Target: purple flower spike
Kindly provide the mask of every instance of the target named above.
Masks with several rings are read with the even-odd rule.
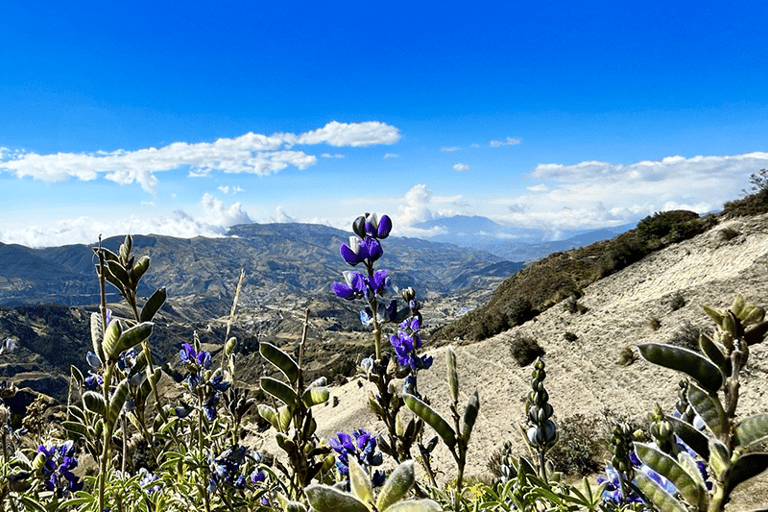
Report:
[[[366,289],[366,281],[363,275],[359,272],[347,271],[343,273],[345,279],[345,283],[332,283],[332,291],[339,297],[347,300],[351,300],[362,296]]]
[[[366,238],[360,245],[360,254],[363,258],[371,262],[378,260],[383,254],[383,250],[378,240],[374,238]]]

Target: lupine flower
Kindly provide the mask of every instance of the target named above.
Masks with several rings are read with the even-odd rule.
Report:
[[[45,445],[40,445],[37,450],[38,454],[35,465],[40,468],[44,478],[44,482],[47,489],[54,492],[59,499],[65,496],[69,493],[83,489],[83,484],[77,475],[73,474],[71,470],[77,467],[77,460],[74,456],[74,443],[70,440],[59,446],[51,444]]]
[[[371,264],[380,258],[383,254],[383,250],[379,242],[376,238],[368,237],[361,239],[351,235],[349,245],[343,243],[340,247],[340,254],[345,261],[351,266],[355,266],[361,262],[365,262]]]
[[[83,384],[86,390],[91,391],[96,391],[100,389],[103,384],[103,378],[100,374],[95,374],[89,371],[89,375],[84,380]]]
[[[348,300],[352,300],[362,297],[365,293],[367,287],[367,283],[365,277],[360,272],[348,271],[343,272],[345,283],[337,283],[335,281],[332,285],[332,289],[335,294],[341,298]]]
[[[202,367],[204,370],[210,368],[212,361],[211,354],[203,350],[197,352],[189,343],[183,343],[180,352],[180,358],[182,363],[187,366],[193,366]]]
[[[376,451],[377,442],[375,436],[362,429],[358,429],[353,432],[352,436],[344,432],[338,432],[336,437],[329,438],[329,443],[332,449],[337,452],[338,456],[336,463],[337,468],[342,475],[347,476],[349,473],[349,457],[355,457],[361,465],[368,468],[381,465],[383,461],[382,454]],[[383,484],[385,475],[382,471],[377,470],[373,472],[372,479],[374,486],[379,486]]]
[[[139,475],[141,475],[140,484],[142,488],[144,488],[145,493],[149,495],[158,492],[162,493],[162,489],[159,484],[154,484],[158,480],[158,476],[148,471],[146,468],[142,467],[139,471]]]
[[[98,356],[93,351],[88,351],[87,354],[86,359],[88,363],[92,369],[97,371],[102,367],[102,362]]]
[[[243,474],[242,471],[246,458],[249,457],[258,463],[261,459],[260,454],[250,455],[246,446],[234,445],[227,449],[218,457],[212,460],[211,465],[211,474],[209,478],[209,484],[208,488],[209,492],[213,492],[222,484],[226,484],[237,489],[244,489],[249,479],[253,483],[263,481],[265,477],[261,471],[255,471],[248,475]]]

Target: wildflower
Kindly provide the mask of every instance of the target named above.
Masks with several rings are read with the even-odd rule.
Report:
[[[345,476],[349,475],[349,461],[350,457],[356,458],[361,465],[368,468],[381,465],[383,461],[382,454],[376,451],[377,441],[375,436],[362,429],[358,429],[353,432],[352,436],[344,432],[338,432],[336,437],[329,438],[329,443],[332,449],[337,452],[338,456],[336,463],[339,473]],[[385,475],[382,471],[377,470],[373,472],[372,481],[375,486],[379,486],[383,484]]]
[[[186,366],[207,369],[211,367],[212,363],[211,353],[201,350],[198,353],[189,343],[183,343],[180,352],[180,358],[182,363]]]
[[[245,446],[233,445],[225,450],[221,455],[211,461],[211,474],[209,478],[209,484],[208,488],[209,492],[215,491],[219,485],[224,484],[228,485],[237,489],[244,489],[249,479],[254,483],[260,480],[252,473],[246,476],[241,470],[243,468],[246,458],[249,457],[255,460],[260,459],[259,455],[254,456],[248,454],[248,450]]]
[[[338,283],[334,282],[332,285],[332,289],[336,295],[343,299],[350,300],[356,299],[362,297],[365,293],[367,285],[365,277],[359,272],[345,271],[343,275],[346,283]]]
[[[146,494],[150,495],[156,492],[162,492],[160,485],[155,483],[158,479],[158,476],[148,471],[146,468],[142,467],[139,471],[139,475],[141,475],[140,484],[142,488],[144,488]]]
[[[69,493],[83,489],[83,483],[71,470],[77,467],[77,460],[74,456],[74,443],[70,440],[59,446],[48,444],[39,446],[37,451],[38,455],[35,461],[35,467],[39,468],[43,475],[46,488],[50,491],[54,492],[59,499],[65,496]]]

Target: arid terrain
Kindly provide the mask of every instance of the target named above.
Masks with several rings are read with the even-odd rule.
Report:
[[[601,416],[605,410],[640,423],[656,402],[671,413],[680,375],[638,359],[627,367],[618,364],[620,350],[643,342],[665,342],[685,323],[704,328],[714,325],[701,309],[701,304],[727,309],[737,292],[758,305],[768,305],[768,216],[764,216],[726,220],[711,230],[683,243],[675,244],[585,288],[579,303],[588,308],[584,314],[571,314],[558,304],[527,323],[475,344],[455,343],[463,401],[478,388],[482,407],[470,444],[468,475],[486,474],[488,457],[507,440],[515,444],[518,454],[526,453],[518,427],[523,420],[523,400],[529,388],[531,367],[520,368],[508,351],[510,340],[522,334],[534,336],[545,350],[547,377],[545,382],[557,422],[566,422],[575,415]],[[355,379],[331,391],[339,400],[339,406],[319,408],[318,417],[321,438],[360,427],[380,431],[382,426],[366,408],[366,396],[371,387]],[[768,345],[753,346],[747,370],[743,372],[739,413],[746,414],[768,411]],[[419,389],[440,413],[448,414],[445,374],[445,347],[425,350],[436,359],[432,369],[419,373]],[[740,486],[729,510],[750,510],[768,505],[768,474]],[[446,479],[456,475],[452,456],[441,446],[436,452],[436,464]],[[671,299],[680,293],[686,305],[672,312]],[[253,441],[268,449],[274,448],[267,433],[263,439]],[[648,321],[653,316],[661,322],[655,332]],[[733,229],[739,234],[729,239],[722,230]],[[566,331],[577,335],[576,341],[565,340]]]

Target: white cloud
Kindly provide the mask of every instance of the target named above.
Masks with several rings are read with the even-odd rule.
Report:
[[[242,210],[242,206],[240,202],[236,202],[227,207],[223,203],[220,199],[214,197],[213,195],[206,193],[201,200],[201,204],[204,215],[203,221],[207,224],[215,226],[228,227],[237,224],[253,223],[247,213]]]
[[[470,169],[470,165],[463,163],[458,163],[454,165],[453,164],[453,169],[457,171],[466,171]]]
[[[282,206],[277,206],[275,214],[274,221],[278,223],[289,223],[296,222],[296,219],[285,212]]]
[[[479,148],[480,146],[480,144],[476,143],[472,143],[470,146],[473,148]]]
[[[341,123],[334,121],[327,124],[322,128],[300,135],[297,140],[297,144],[313,144],[326,143],[332,146],[347,146],[358,147],[382,144],[392,145],[400,139],[400,134],[397,128],[383,123],[374,121],[359,123]]]
[[[737,198],[745,187],[751,174],[762,168],[768,167],[768,152],[754,152],[740,155],[724,156],[667,157],[657,161],[644,161],[628,164],[617,164],[595,161],[585,161],[570,165],[552,163],[537,165],[530,176],[548,183],[528,187],[534,194],[504,199],[509,211],[493,219],[514,225],[550,229],[588,229],[635,222],[652,213],[674,209],[684,209],[702,213],[721,209],[724,202]]]
[[[236,194],[244,191],[244,189],[238,186],[219,186],[218,189],[219,190],[225,194],[229,195],[230,194],[234,195]]]
[[[398,156],[397,154],[391,153],[386,153],[383,158],[387,159],[390,158],[397,158]]]
[[[444,147],[440,150],[446,152],[451,152],[460,150],[462,148],[458,147],[454,146],[455,147]]]
[[[432,213],[429,207],[432,199],[432,193],[425,184],[417,184],[410,189],[405,195],[403,201],[399,207],[396,217],[398,225],[403,227],[428,220],[432,219]]]
[[[320,155],[322,156],[320,157],[327,158],[338,158],[336,159],[344,158],[344,155],[339,153],[335,154],[328,153],[324,153]]]
[[[250,173],[262,176],[276,173],[290,166],[303,170],[317,163],[317,157],[301,151],[290,150],[294,145],[322,144],[357,147],[379,144],[393,144],[400,139],[398,128],[380,122],[340,123],[335,121],[327,124],[322,128],[299,135],[288,133],[277,133],[270,136],[250,133],[234,138],[221,138],[211,143],[206,142],[196,143],[176,142],[160,148],[147,148],[134,151],[119,150],[112,152],[39,154],[2,151],[0,155],[0,171],[13,172],[18,178],[29,177],[48,182],[55,182],[73,178],[83,181],[92,181],[100,176],[122,185],[137,183],[147,192],[153,192],[157,181],[156,173],[172,170],[187,166],[191,177],[204,177],[215,171],[230,173]]]
[[[518,138],[507,137],[505,141],[495,140],[490,141],[490,146],[495,147],[499,147],[509,145],[516,145],[518,144],[522,141]]]

